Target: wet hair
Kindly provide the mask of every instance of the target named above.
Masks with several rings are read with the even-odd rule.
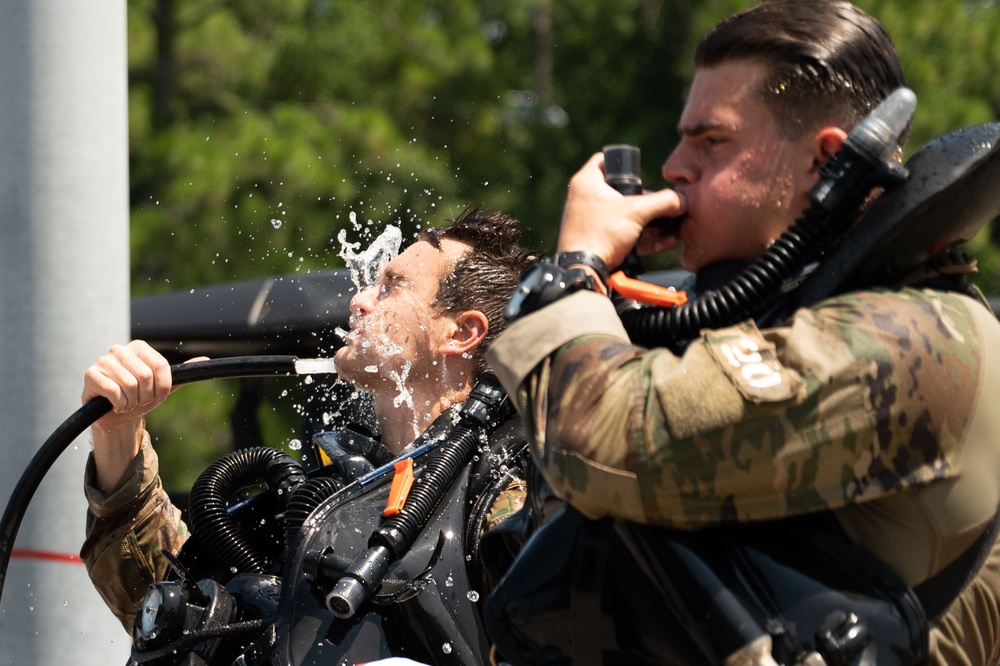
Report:
[[[710,67],[734,60],[756,60],[768,68],[758,90],[762,101],[769,107],[784,138],[794,140],[823,125],[835,125],[849,130],[898,87],[906,85],[905,76],[892,40],[879,22],[849,2],[842,0],[770,0],[723,20],[708,32],[699,45],[695,55],[695,67]]]
[[[457,262],[453,269],[442,277],[434,305],[443,311],[458,313],[470,310],[480,311],[486,316],[489,326],[484,342],[476,350],[477,376],[486,368],[485,351],[505,328],[507,322],[502,315],[502,311],[513,294],[523,274],[539,259],[537,255],[519,244],[521,233],[518,221],[506,214],[484,211],[480,206],[465,211],[448,226],[437,229],[425,229],[418,239],[439,247],[443,238],[463,243],[470,247]]]

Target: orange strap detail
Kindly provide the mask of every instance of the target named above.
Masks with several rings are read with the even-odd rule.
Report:
[[[413,483],[414,478],[412,458],[407,458],[394,463],[394,475],[386,507],[382,513],[386,517],[398,514],[403,506]]]
[[[608,278],[608,283],[617,293],[626,298],[653,305],[672,307],[683,305],[687,302],[687,294],[683,291],[678,291],[672,287],[665,287],[640,280],[627,277],[623,271],[617,271]]]

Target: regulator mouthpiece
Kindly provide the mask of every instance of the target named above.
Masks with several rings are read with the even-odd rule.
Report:
[[[642,190],[641,173],[641,158],[640,149],[636,146],[624,144],[613,144],[603,147],[605,176],[605,181],[621,193],[627,195],[640,194]]]

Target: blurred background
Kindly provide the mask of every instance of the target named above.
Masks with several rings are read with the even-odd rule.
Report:
[[[506,211],[523,221],[530,245],[545,252],[553,246],[568,178],[606,143],[625,142],[641,146],[646,187],[663,187],[658,168],[672,149],[695,44],[708,27],[752,1],[715,0],[129,0],[128,43],[132,295],[136,297],[275,275],[299,275],[340,266],[338,231],[365,247],[388,223],[402,227],[405,243],[420,226],[440,226],[473,204]],[[894,37],[919,102],[909,146],[911,153],[933,137],[953,129],[996,120],[1000,114],[1000,4],[995,0],[857,0],[857,4],[880,20]],[[238,396],[236,386],[200,384],[187,387],[150,417],[168,488],[186,490],[205,466],[236,444],[226,418]],[[304,409],[296,392],[276,388],[261,416],[268,445],[297,444],[295,426],[280,413]],[[988,293],[1000,293],[1000,230],[994,221],[967,246],[980,262],[979,283]],[[669,257],[650,267],[671,268]]]

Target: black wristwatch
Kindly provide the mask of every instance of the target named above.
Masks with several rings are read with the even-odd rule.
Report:
[[[604,260],[595,253],[587,251],[575,251],[569,252],[556,253],[554,262],[562,268],[569,268],[575,265],[584,265],[593,269],[598,275],[606,287],[609,279],[610,272]]]
[[[526,273],[504,310],[502,315],[510,322],[520,317],[536,311],[572,293],[582,290],[598,291],[597,283],[593,276],[581,268],[566,269],[549,262],[541,262]],[[577,260],[572,263],[582,263]]]

